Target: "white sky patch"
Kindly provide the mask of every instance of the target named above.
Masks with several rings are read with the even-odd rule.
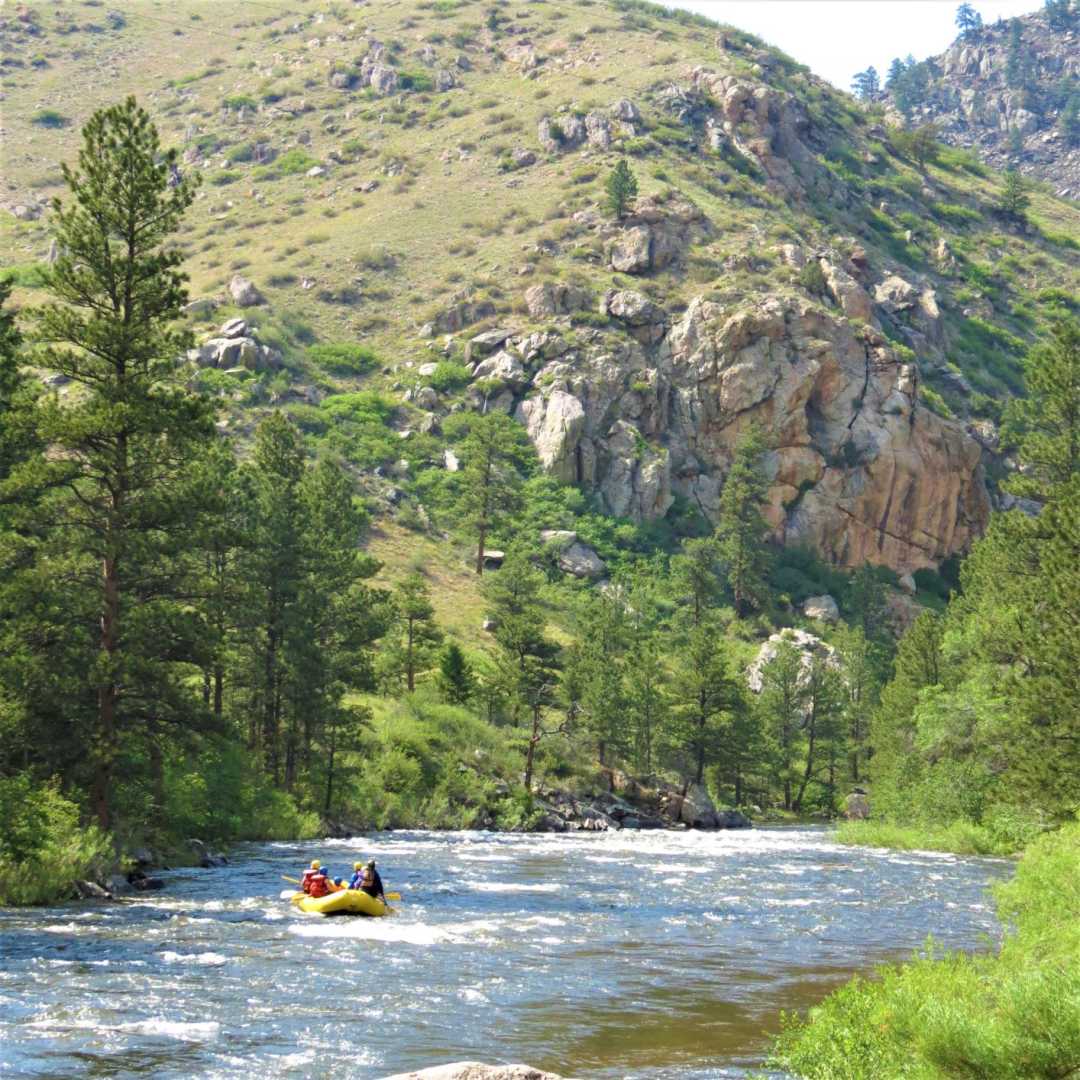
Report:
[[[957,36],[955,14],[961,0],[666,0],[668,6],[693,11],[752,33],[780,49],[838,87],[849,91],[853,75],[873,64],[883,80],[893,58],[913,55],[917,61],[943,52]],[[986,24],[1043,9],[1042,0],[971,0]]]

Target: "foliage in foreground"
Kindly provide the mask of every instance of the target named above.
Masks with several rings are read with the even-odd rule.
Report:
[[[65,898],[71,894],[73,881],[95,877],[107,866],[113,854],[107,837],[94,826],[80,827],[80,808],[62,795],[54,782],[35,785],[25,773],[0,779],[0,819],[5,823],[0,835],[0,904],[38,905]]]
[[[790,1019],[775,1048],[772,1064],[809,1080],[859,1080],[883,1077],[939,1078],[962,1077],[990,1080],[1034,1080],[1073,1076],[1080,1065],[1080,824],[1072,824],[1033,843],[1020,863],[1014,880],[997,888],[998,912],[1016,928],[996,955],[967,956],[959,954],[933,958],[932,942],[925,956],[907,964],[882,969],[876,979],[857,979],[829,997],[804,1020]]]
[[[1010,855],[1023,848],[1039,831],[1030,820],[1002,814],[994,817],[985,825],[959,819],[943,824],[912,825],[908,826],[886,821],[843,821],[837,828],[836,839],[843,844],[882,847],[897,850],[943,851],[966,855]]]

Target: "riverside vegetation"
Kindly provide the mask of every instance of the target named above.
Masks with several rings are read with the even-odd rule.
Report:
[[[1042,867],[1075,859],[1074,829],[1035,839],[1073,818],[1079,801],[1080,338],[1075,309],[1075,209],[1034,187],[1006,209],[1007,183],[959,152],[873,130],[862,111],[748,37],[725,30],[719,53],[744,78],[772,78],[786,88],[772,106],[789,119],[763,141],[740,84],[697,74],[668,101],[635,84],[656,114],[627,121],[638,133],[584,143],[607,116],[570,108],[539,119],[548,164],[535,170],[537,185],[560,184],[567,154],[596,150],[605,168],[569,178],[550,238],[539,221],[521,222],[546,281],[527,309],[541,329],[503,338],[498,320],[525,318],[488,279],[432,307],[429,332],[450,332],[444,347],[392,320],[349,321],[337,282],[311,296],[318,335],[288,298],[310,261],[266,287],[272,309],[257,338],[243,318],[196,351],[183,265],[207,291],[225,284],[191,242],[190,217],[212,248],[232,230],[227,209],[208,217],[194,163],[214,188],[239,169],[275,198],[303,183],[297,171],[238,150],[228,168],[166,148],[151,117],[132,101],[95,112],[49,222],[52,258],[14,269],[0,313],[0,898],[45,903],[146,847],[173,853],[186,839],[305,838],[335,821],[357,826],[535,827],[552,793],[631,788],[628,772],[730,805],[790,815],[838,813],[851,786],[869,786],[875,822],[846,826],[848,839],[1009,853],[1036,842],[1008,903],[1022,930],[997,961],[927,962],[877,984],[859,984],[782,1044],[788,1062],[888,1003],[883,996],[956,976],[956,1003],[998,962],[1008,974],[1036,956],[1047,1001],[1069,1001],[1068,936],[1051,939],[1033,892]],[[805,453],[785,458],[786,405],[739,379],[679,383],[687,369],[745,345],[743,372],[798,358],[821,343],[850,362],[864,393],[842,406],[827,397],[848,373],[806,387]],[[392,141],[407,137],[417,103],[448,124],[422,77],[377,40],[361,66],[329,73],[334,95],[369,81],[355,108],[389,110]],[[546,64],[516,42],[513,19],[547,19],[538,12],[494,12],[455,80],[483,62],[485,80],[539,68],[561,87],[581,41]],[[697,56],[712,25],[636,4],[614,5],[619,32],[655,51],[658,31]],[[400,273],[403,251],[365,256],[364,289],[387,311],[423,282]],[[916,447],[908,516],[897,514],[881,462],[906,460]],[[857,514],[896,514],[876,534],[828,493],[834,478],[865,495]],[[1030,1049],[1008,1025],[1006,1002],[994,1050],[1020,1076]],[[379,160],[403,188],[439,182],[388,148]],[[761,254],[743,262],[720,251],[710,218]],[[723,392],[747,421],[733,426],[696,413]],[[433,50],[450,7],[415,7]],[[422,273],[447,280],[478,253],[463,248],[451,262],[427,261]],[[30,247],[44,236],[32,210],[9,227]],[[505,146],[497,167],[515,182],[533,166]],[[410,379],[392,355],[429,362],[422,386]],[[730,140],[708,136],[723,111],[740,112]],[[596,277],[610,285],[599,314],[587,309]],[[243,364],[207,366],[233,339]],[[232,293],[240,309],[262,298],[242,281]],[[515,258],[500,231],[484,257]],[[675,417],[658,404],[682,396],[695,407]],[[613,224],[592,205],[605,179]],[[260,102],[226,104],[229,126]],[[894,1053],[885,1034],[866,1060]],[[380,79],[406,92],[381,102]],[[297,146],[318,147],[335,121]],[[930,1053],[925,1075],[949,1075]],[[452,337],[472,322],[466,352]],[[933,559],[914,541],[933,534]]]

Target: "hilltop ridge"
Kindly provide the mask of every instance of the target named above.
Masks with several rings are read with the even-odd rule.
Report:
[[[1049,183],[1058,196],[1080,200],[1080,13],[1066,1],[1052,13],[1046,9],[1008,20],[1001,19],[958,37],[945,52],[918,65],[917,79],[906,78],[890,88],[887,99],[896,111],[895,120],[914,124],[933,120],[939,127],[941,139],[951,145],[970,148],[994,168],[1014,167],[1023,174]]]

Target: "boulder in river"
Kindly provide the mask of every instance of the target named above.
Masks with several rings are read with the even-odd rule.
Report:
[[[194,839],[189,839],[188,844],[199,865],[204,868],[210,868],[228,865],[228,860],[223,854],[211,852],[207,845],[202,840]]]
[[[406,1073],[398,1073],[383,1080],[570,1080],[551,1073],[539,1070],[523,1064],[491,1065],[475,1062],[458,1062]]]
[[[93,899],[108,900],[112,899],[112,894],[102,886],[92,881],[76,881],[73,886],[81,899]]]

